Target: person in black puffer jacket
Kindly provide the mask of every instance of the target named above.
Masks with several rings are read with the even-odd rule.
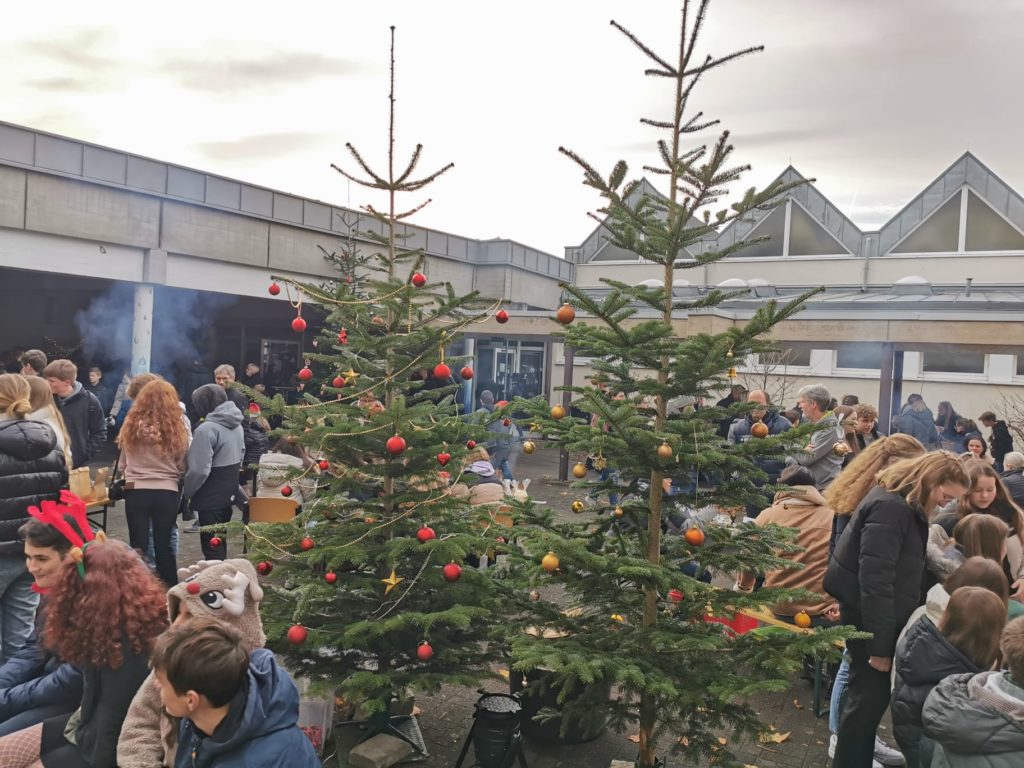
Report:
[[[945,452],[935,452],[896,463],[878,475],[878,486],[869,492],[854,512],[835,549],[824,582],[825,590],[840,602],[841,621],[873,635],[869,640],[849,640],[850,671],[846,702],[839,725],[834,768],[869,768],[872,763],[876,730],[890,700],[890,673],[898,634],[924,598],[925,554],[930,516],[936,508],[966,493],[971,481],[958,457]]]
[[[0,379],[0,627],[0,660],[5,661],[22,647],[32,630],[38,595],[31,591],[33,580],[26,568],[22,544],[17,531],[29,519],[27,508],[44,500],[59,498],[59,491],[68,481],[68,471],[63,452],[58,449],[55,433],[49,425],[24,418],[32,411],[29,383],[20,374],[1,374]]]
[[[926,615],[914,624],[898,645],[895,661],[894,688],[891,707],[894,735],[906,760],[907,768],[930,768],[935,744],[922,733],[922,711],[928,695],[937,684],[950,675],[968,673],[973,674],[992,669],[999,655],[999,642],[1007,617],[1005,599],[982,587],[965,586],[954,590],[938,627]]]

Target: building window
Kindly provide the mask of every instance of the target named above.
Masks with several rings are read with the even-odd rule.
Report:
[[[760,354],[756,356],[756,366],[764,369],[766,373],[791,367],[810,367],[810,348],[802,349],[785,348],[780,350]]]
[[[1016,376],[1020,377],[1024,377],[1024,356],[1016,356]]]
[[[890,252],[901,253],[957,252],[960,220],[960,196],[959,191],[922,222],[897,246]]]
[[[836,353],[836,369],[851,369],[880,370],[882,361],[882,345],[864,345],[839,348]]]
[[[963,351],[929,351],[922,353],[922,372],[927,373],[941,373],[972,374],[977,375],[985,373],[985,354]]]

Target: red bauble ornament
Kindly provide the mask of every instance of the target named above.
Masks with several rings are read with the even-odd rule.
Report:
[[[433,370],[433,374],[435,378],[443,380],[449,379],[451,375],[451,370],[449,366],[443,363],[439,363]]]
[[[310,537],[306,537],[301,540],[300,545],[300,549],[304,551],[308,551],[315,547],[315,543]]]
[[[420,273],[416,273],[412,275],[411,282],[414,286],[418,288],[422,288],[427,282],[427,278],[424,274]]]
[[[186,587],[187,592],[192,595],[198,595],[201,590],[201,585],[197,582],[189,582]]]
[[[386,449],[388,453],[394,456],[400,455],[406,450],[407,444],[404,438],[398,435],[394,435],[387,440],[386,445]]]
[[[293,489],[288,485],[283,485],[280,489],[281,495],[286,498],[292,496]]]
[[[453,562],[444,566],[442,570],[442,574],[445,580],[449,582],[456,582],[461,578],[462,572],[461,566]]]
[[[297,333],[301,333],[305,331],[307,327],[307,323],[301,316],[297,316],[296,318],[292,320],[291,325],[292,329]]]
[[[321,471],[325,471],[329,469],[330,465],[327,460],[321,460],[318,462],[318,466]]]
[[[437,453],[437,459],[440,464],[444,466],[450,461],[451,457],[450,453],[445,452]]]
[[[556,312],[556,319],[560,324],[567,325],[571,323],[575,318],[575,312],[572,306],[566,303]]]
[[[338,339],[339,343],[344,345],[348,343],[347,330],[343,328],[338,334]]]
[[[300,625],[294,625],[287,631],[287,638],[289,642],[296,645],[300,645],[304,643],[308,637],[308,630],[304,627]]]
[[[344,388],[346,382],[345,378],[340,376],[336,376],[332,381],[332,386],[337,389]]]
[[[431,659],[434,653],[432,648],[428,643],[424,642],[417,647],[417,657],[422,661],[427,661]]]
[[[503,310],[498,310],[495,314],[495,318],[498,323],[503,324],[508,322],[509,318],[508,312],[502,309]]]
[[[469,440],[466,444],[467,449],[471,450],[476,447],[477,444],[475,440]]]
[[[311,380],[313,376],[313,372],[307,367],[303,367],[298,373],[298,380],[305,382]]]
[[[261,412],[260,406],[256,403],[249,403],[248,410],[252,413],[257,414]]]
[[[257,570],[258,574],[264,576],[268,575],[272,572],[273,568],[273,564],[269,561],[261,561],[257,566]]]
[[[334,584],[337,580],[337,574],[332,571],[328,571],[324,576],[325,581],[329,584]]]
[[[421,544],[436,538],[436,534],[434,530],[428,526],[423,526],[418,530],[416,535],[417,539]]]
[[[220,537],[214,536],[209,541],[209,545],[214,548],[218,548],[222,545],[223,541]]]
[[[684,598],[684,594],[680,590],[676,589],[672,589],[669,593],[669,597],[671,601],[676,603],[681,602]]]
[[[275,296],[279,295],[281,291],[281,287],[276,282],[272,282],[268,288],[269,295]]]
[[[469,380],[473,378],[474,373],[473,369],[469,366],[464,366],[460,371],[460,375],[463,380]]]

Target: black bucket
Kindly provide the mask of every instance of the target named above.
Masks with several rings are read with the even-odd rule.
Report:
[[[520,740],[521,705],[517,697],[504,694],[485,694],[476,702],[474,716],[476,722],[473,732],[473,744],[478,768],[503,768],[506,764],[507,755]]]

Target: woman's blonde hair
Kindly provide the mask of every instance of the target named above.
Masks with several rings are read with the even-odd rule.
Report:
[[[866,495],[877,483],[877,476],[881,470],[898,460],[918,457],[924,455],[925,449],[919,441],[909,435],[897,434],[877,439],[860,452],[825,491],[824,497],[828,506],[832,508],[838,515],[851,515]]]
[[[953,530],[953,538],[963,549],[965,557],[980,556],[1001,563],[1003,559],[1006,542],[1010,530],[1007,524],[993,515],[985,514],[969,514],[957,522]]]
[[[30,389],[30,401],[33,412],[45,409],[59,429],[64,440],[64,451],[67,467],[72,467],[71,454],[71,440],[61,412],[57,407],[47,380],[39,376],[25,377]]]
[[[30,399],[31,391],[26,377],[19,374],[6,374],[0,374],[0,417],[7,419],[24,419],[33,410]]]
[[[955,455],[946,451],[934,451],[916,458],[900,460],[878,474],[878,483],[885,489],[903,496],[908,504],[922,508],[928,504],[935,488],[945,483],[954,483],[964,488],[970,488],[971,481],[963,462]],[[926,514],[931,510],[925,509]]]
[[[983,587],[965,586],[954,590],[939,623],[939,629],[949,642],[966,656],[981,670],[992,670],[1000,657],[1000,642],[1002,633],[1007,621],[1007,608],[997,595]]]

